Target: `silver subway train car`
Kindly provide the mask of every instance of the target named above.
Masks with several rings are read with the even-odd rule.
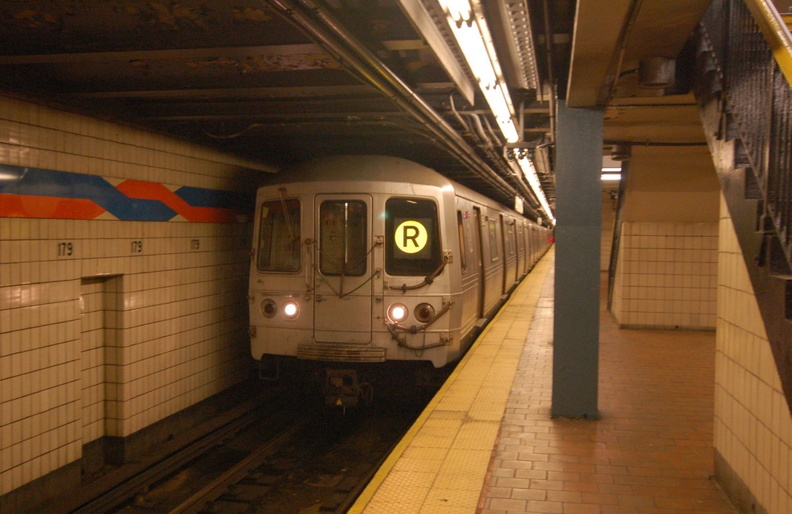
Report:
[[[319,365],[325,370],[324,387],[327,404],[348,406],[371,399],[371,382],[358,374],[375,373],[393,362],[430,363],[435,369],[457,361],[516,284],[528,273],[550,244],[549,230],[511,210],[416,163],[388,156],[343,156],[307,162],[288,172],[288,181],[262,187],[257,191],[254,245],[249,287],[251,354],[260,364],[261,377],[276,378],[285,363]]]

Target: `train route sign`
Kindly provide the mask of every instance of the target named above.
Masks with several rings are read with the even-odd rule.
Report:
[[[418,253],[425,248],[428,241],[428,232],[425,226],[418,221],[412,220],[408,220],[401,223],[396,229],[394,233],[395,244],[400,251],[410,254]]]

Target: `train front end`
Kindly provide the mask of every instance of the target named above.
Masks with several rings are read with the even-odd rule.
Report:
[[[372,180],[374,169],[362,175],[362,180],[311,181],[261,188],[257,203],[256,240],[250,285],[251,353],[260,363],[262,377],[276,378],[284,366],[322,370],[326,403],[345,407],[370,401],[374,381],[394,368],[403,370],[408,362],[414,371],[443,366],[460,356],[459,320],[453,305],[457,300],[453,284],[460,279],[454,272],[450,236],[457,233],[443,229],[446,220],[453,220],[453,189],[444,183],[422,184],[408,172],[405,181],[394,181],[400,170],[387,172],[377,167],[383,180]]]

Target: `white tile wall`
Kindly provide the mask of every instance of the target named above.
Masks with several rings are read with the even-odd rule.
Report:
[[[622,226],[612,312],[622,326],[709,329],[715,328],[718,229],[718,223],[670,223],[624,222]]]
[[[246,297],[250,225],[173,222],[135,222],[0,218],[0,496],[81,457],[82,445],[103,435],[125,436],[225,389],[245,377],[248,351]],[[267,167],[182,142],[11,98],[0,97],[0,163],[98,175],[111,179],[137,179],[181,186],[236,190]],[[71,243],[71,255],[58,254],[61,243]],[[132,241],[143,241],[143,252],[132,253]],[[193,239],[201,240],[199,251],[190,246]]]
[[[106,337],[114,326],[115,312],[108,309],[115,307],[110,289],[113,289],[113,282],[120,279],[99,277],[81,279],[81,295],[79,301],[81,313],[81,351],[80,355],[82,396],[81,400],[82,414],[82,443],[84,444],[106,435],[105,426],[106,411],[105,376],[107,364],[105,357]]]
[[[715,414],[715,447],[736,474],[740,477],[768,513],[792,513],[792,417],[782,390],[780,380],[740,248],[725,203],[721,199],[721,206],[718,287],[718,312],[716,341]]]

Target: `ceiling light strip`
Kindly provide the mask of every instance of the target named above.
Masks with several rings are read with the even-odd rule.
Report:
[[[546,214],[550,222],[555,226],[556,220],[542,188],[535,168],[531,160],[526,156],[515,158],[523,175],[536,196],[542,208]]]
[[[459,45],[484,97],[487,102],[501,132],[507,143],[515,143],[523,139],[518,132],[514,107],[499,64],[490,32],[484,16],[481,4],[476,0],[437,0],[446,14],[448,25]],[[516,159],[520,170],[549,219],[555,225],[555,218],[539,181],[538,176],[532,162],[524,156]]]
[[[460,0],[439,0],[439,3],[446,15],[449,27],[458,43],[469,65],[506,141],[512,143],[519,141],[515,112],[497,57],[490,32],[485,19],[481,5],[478,1]]]

